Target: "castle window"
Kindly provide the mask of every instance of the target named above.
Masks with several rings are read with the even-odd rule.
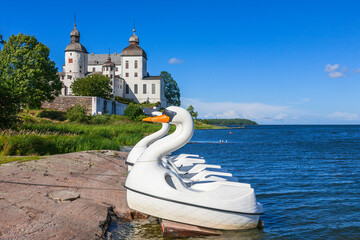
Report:
[[[125,76],[128,77],[129,77],[129,73],[126,73]]]
[[[106,74],[106,77],[108,77],[108,74]]]
[[[64,76],[61,76],[61,79],[64,80]]]
[[[111,78],[114,76],[111,74],[110,77]]]
[[[138,92],[138,85],[136,83],[134,86],[134,93],[137,94]]]
[[[118,71],[118,67],[116,67],[116,71]]]
[[[138,73],[136,71],[134,74],[134,77],[138,77]]]
[[[146,94],[146,84],[143,84],[143,94]]]
[[[134,67],[136,70],[138,67],[138,62],[139,61],[135,60]]]
[[[130,85],[126,84],[126,94],[129,94],[129,86]]]
[[[106,71],[108,71],[108,67],[106,67]]]
[[[129,69],[129,61],[126,61],[125,66],[126,69]]]
[[[152,94],[155,94],[155,84],[152,84]]]
[[[72,56],[72,53],[70,53],[70,56]]]
[[[73,59],[71,58],[69,58],[68,61],[68,63],[73,63]]]
[[[95,67],[93,67],[92,71],[95,72]]]

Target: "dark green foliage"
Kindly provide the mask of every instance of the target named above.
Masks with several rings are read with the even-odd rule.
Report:
[[[88,115],[87,116],[86,108],[84,105],[78,104],[71,108],[68,108],[66,114],[67,119],[71,122],[88,123],[90,119]]]
[[[144,113],[140,106],[136,104],[130,103],[127,107],[124,112],[124,115],[128,117],[133,120],[139,120],[138,117],[144,115]]]
[[[207,119],[201,120],[205,123],[215,125],[222,125],[226,126],[237,125],[258,125],[257,123],[251,120],[245,119],[241,119],[235,118],[237,119]]]
[[[94,75],[90,75],[84,78],[77,78],[71,85],[71,87],[73,94],[80,96],[95,96],[100,97],[106,99],[111,99],[113,98],[112,91],[110,84],[111,83],[110,78],[103,75],[96,74]]]
[[[135,102],[130,99],[124,98],[123,97],[115,96],[115,101],[117,101],[117,102],[126,104],[135,103]]]
[[[36,115],[37,117],[42,118],[48,118],[54,120],[61,121],[65,121],[66,119],[66,113],[60,111],[52,110],[44,110],[42,111]]]
[[[180,90],[178,86],[176,81],[172,78],[171,74],[165,71],[162,71],[160,75],[164,80],[165,84],[165,96],[167,100],[167,106],[179,106],[181,105],[180,96]]]
[[[0,82],[0,128],[7,128],[13,126],[18,120],[17,114],[20,109],[19,108],[19,104],[17,104],[17,101],[8,89],[4,86],[3,85],[1,79]]]
[[[59,94],[62,87],[61,81],[57,75],[57,69],[54,62],[49,59],[50,50],[47,46],[37,41],[35,37],[19,33],[21,34],[10,36],[8,40],[4,41],[3,49],[0,52],[0,73],[1,85],[10,91],[9,96],[16,100],[16,103],[24,108],[40,108],[42,101],[51,101]]]

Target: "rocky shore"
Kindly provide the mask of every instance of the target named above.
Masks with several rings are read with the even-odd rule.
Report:
[[[88,151],[75,153],[47,156],[42,159],[21,163],[14,162],[0,165],[0,239],[103,239],[108,225],[112,216],[130,219],[142,216],[131,211],[126,205],[126,191],[123,187],[127,172],[125,161],[127,153],[115,151]]]

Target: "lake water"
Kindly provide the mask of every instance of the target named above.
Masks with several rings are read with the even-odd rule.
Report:
[[[209,239],[351,239],[360,239],[360,126],[336,126],[250,126],[243,129],[219,130],[196,130],[190,144],[188,144],[173,154],[186,153],[195,153],[205,157],[207,163],[218,164],[238,178],[240,182],[250,183],[255,190],[257,200],[264,205],[265,214],[261,217],[265,224],[265,228],[261,230],[256,229],[243,231],[225,232],[224,236]],[[128,238],[124,235],[117,235],[115,230],[113,235],[121,239]],[[124,226],[119,226],[118,232],[124,231]],[[153,235],[154,240],[162,235]],[[225,142],[221,145],[219,141]]]

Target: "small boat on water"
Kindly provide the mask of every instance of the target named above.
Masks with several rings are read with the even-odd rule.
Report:
[[[174,124],[177,128],[182,129],[177,134],[168,136],[160,139],[148,146],[136,161],[128,175],[125,184],[127,191],[127,201],[130,208],[156,217],[184,223],[216,229],[230,230],[256,228],[259,218],[263,213],[262,205],[256,201],[254,190],[249,184],[241,183],[234,181],[218,181],[214,180],[206,181],[188,182],[178,167],[175,169],[173,165],[163,160],[166,155],[176,150],[185,144],[191,139],[194,130],[193,121],[190,115],[186,110],[179,107],[168,107],[161,116],[152,117],[144,119],[145,121]],[[168,161],[173,161],[172,157],[168,157]]]

